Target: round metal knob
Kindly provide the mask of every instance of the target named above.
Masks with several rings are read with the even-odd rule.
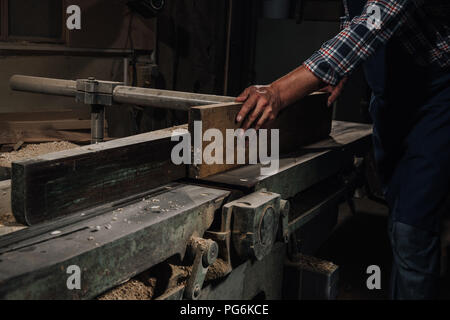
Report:
[[[216,260],[218,256],[219,250],[218,244],[215,242],[211,240],[208,240],[208,242],[207,249],[202,258],[202,260],[204,267],[206,267],[212,265]]]

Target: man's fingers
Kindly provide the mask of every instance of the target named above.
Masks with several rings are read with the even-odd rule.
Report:
[[[243,102],[248,99],[249,93],[249,88],[246,89],[237,97],[235,101],[238,102]]]
[[[332,92],[334,88],[331,86],[327,86],[319,90],[319,92],[331,93]]]
[[[331,94],[328,98],[328,102],[327,104],[329,108],[335,101],[336,101],[340,94],[340,91],[337,87]]]
[[[255,129],[258,130],[266,124],[267,124],[267,120],[269,119],[271,111],[269,110],[271,109],[265,109],[264,113],[263,114],[258,121],[256,125]]]
[[[329,107],[335,102],[340,95],[344,87],[346,82],[347,82],[348,78],[343,78],[338,84],[332,91],[331,94],[328,99],[328,103],[327,103]]]
[[[254,109],[255,106],[257,102],[258,96],[256,95],[251,95],[246,101],[242,107],[239,113],[236,118],[236,120],[238,123],[242,121],[252,109]]]
[[[245,130],[251,127],[251,126],[254,122],[260,115],[263,111],[265,106],[267,105],[267,101],[263,98],[260,98],[257,103],[256,106],[251,114],[247,119],[245,123],[242,127]]]

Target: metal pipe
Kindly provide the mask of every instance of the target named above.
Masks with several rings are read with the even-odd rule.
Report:
[[[164,90],[144,88],[120,86],[118,86],[114,89],[113,96],[114,103],[133,104],[143,106],[156,107],[168,109],[182,110],[187,111],[189,107],[222,103],[234,102],[235,98],[233,97],[222,96],[192,93]]]
[[[212,95],[154,89],[123,86],[117,86],[113,92],[113,101],[117,104],[133,104],[141,106],[156,107],[161,108],[187,111],[190,107],[213,104],[234,102],[235,98],[233,97]],[[75,96],[77,91],[76,81],[54,79],[28,76],[14,75],[10,80],[10,87],[14,90],[64,96]]]
[[[104,131],[105,107],[101,105],[91,105],[91,144],[94,144],[103,142],[104,138]]]
[[[10,86],[12,90],[23,91],[37,93],[48,94],[62,96],[75,97],[76,93],[76,81],[56,79],[37,77],[26,76],[18,75],[13,75],[10,80]]]

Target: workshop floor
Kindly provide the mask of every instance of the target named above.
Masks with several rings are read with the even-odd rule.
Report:
[[[375,300],[388,298],[390,273],[391,269],[392,258],[389,240],[387,234],[387,221],[388,211],[386,207],[370,200],[366,199],[356,201],[357,214],[352,216],[346,204],[341,206],[338,226],[330,239],[319,251],[316,256],[335,263],[340,267],[340,283],[338,299],[344,300],[353,299]],[[367,275],[366,270],[369,265],[378,265],[381,270],[381,290],[368,290],[366,286]],[[440,299],[450,299],[450,272],[443,273]],[[446,230],[444,238],[450,238],[450,224],[448,223],[443,226]]]

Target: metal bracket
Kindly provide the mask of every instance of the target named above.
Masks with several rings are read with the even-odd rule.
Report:
[[[113,106],[113,93],[115,88],[124,84],[122,82],[100,81],[95,79],[94,77],[91,77],[87,79],[78,79],[76,82],[76,101],[86,104],[94,105]]]
[[[279,228],[281,211],[281,195],[263,190],[262,190],[229,203],[224,206],[223,210],[227,210],[232,209],[233,215],[232,240],[237,253],[241,259],[245,259],[252,258],[258,260],[262,260],[271,250],[277,238]],[[287,232],[283,230],[283,234]],[[287,205],[285,201],[284,206]]]
[[[195,255],[191,277],[189,279],[186,288],[184,292],[184,298],[192,300],[196,300],[199,298],[201,291],[209,266],[213,264],[216,260],[218,256],[219,248],[216,242],[212,240],[194,237],[191,240],[191,247]]]
[[[104,138],[104,129],[105,106],[113,106],[113,94],[114,90],[117,86],[124,85],[121,82],[99,81],[92,77],[85,79],[80,79],[76,81],[76,93],[75,97],[76,101],[91,105],[91,143],[94,144],[103,142]]]

